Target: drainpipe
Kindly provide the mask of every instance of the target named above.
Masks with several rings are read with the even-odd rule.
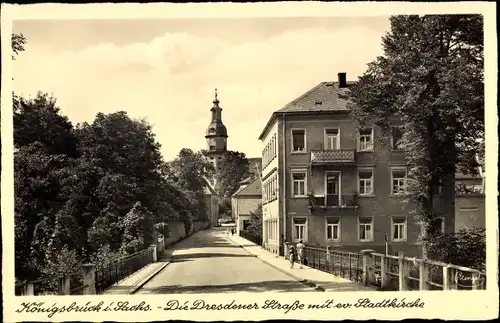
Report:
[[[286,243],[287,239],[287,194],[286,177],[287,179],[286,172],[286,128],[286,116],[284,113],[283,115],[282,135],[283,141],[283,176],[282,180],[283,188],[283,230],[284,242],[283,240],[284,248],[284,255],[286,258],[288,252]]]

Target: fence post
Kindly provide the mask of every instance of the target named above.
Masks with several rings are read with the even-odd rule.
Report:
[[[425,262],[426,261],[421,260],[419,264],[419,289],[420,291],[427,290],[428,288],[428,283],[427,285],[428,279],[428,268]]]
[[[93,264],[84,264],[83,266],[82,264],[83,274],[83,282],[84,286],[83,293],[85,295],[95,295],[96,293],[95,278],[95,265]]]
[[[408,263],[403,260],[405,260],[403,256],[398,257],[399,281],[399,291],[404,291],[408,290],[407,280],[407,276],[409,272]]]
[[[330,246],[326,246],[326,260],[327,264],[330,264],[331,257],[330,254]]]
[[[443,266],[442,269],[443,281],[442,285],[444,292],[445,290],[449,290],[451,289],[450,282],[450,267],[448,266]]]
[[[368,256],[369,258],[369,253],[367,252],[363,252],[362,255],[362,260],[363,272],[362,281],[365,286],[367,286],[370,282],[369,277],[370,279],[369,274],[368,269],[369,271],[369,261]]]
[[[26,285],[24,287],[24,295],[27,296],[34,296],[34,284],[32,283],[26,283]]]
[[[380,262],[381,270],[381,289],[383,290],[386,288],[387,284],[387,262],[386,257],[385,255],[381,255],[381,264]]]
[[[155,244],[151,244],[152,252],[152,261],[153,263],[157,262],[157,245]]]
[[[64,276],[59,279],[59,295],[70,295],[70,276]]]

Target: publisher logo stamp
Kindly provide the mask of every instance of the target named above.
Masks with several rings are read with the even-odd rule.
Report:
[[[467,288],[477,288],[482,287],[485,283],[485,277],[478,275],[464,274],[463,272],[459,271],[455,274],[454,278],[457,285],[457,286]]]

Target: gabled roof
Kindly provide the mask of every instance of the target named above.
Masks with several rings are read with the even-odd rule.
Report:
[[[250,176],[248,177],[247,177],[241,181],[240,182],[239,184],[242,185],[246,184],[250,184],[252,180],[252,177]]]
[[[322,82],[319,84],[288,104],[276,112],[293,112],[334,111],[343,110],[347,111],[347,101],[344,99],[339,97],[339,94],[346,94],[350,85],[354,84],[354,82],[347,82],[347,87],[339,88],[338,82]]]
[[[261,133],[258,139],[262,139],[267,130],[278,116],[283,114],[300,113],[309,113],[340,111],[350,111],[347,107],[348,101],[340,97],[341,94],[346,94],[350,86],[354,85],[357,82],[347,81],[345,87],[340,88],[338,82],[322,82],[286,105],[282,108],[274,112]]]
[[[261,182],[259,178],[255,178],[249,185],[245,186],[242,187],[235,192],[232,196],[234,197],[253,196],[257,196],[255,195],[261,196],[262,194]]]

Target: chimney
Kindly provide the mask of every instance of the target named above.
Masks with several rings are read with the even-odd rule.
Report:
[[[346,73],[344,72],[342,73],[338,73],[338,80],[339,88],[343,88],[346,87]]]

